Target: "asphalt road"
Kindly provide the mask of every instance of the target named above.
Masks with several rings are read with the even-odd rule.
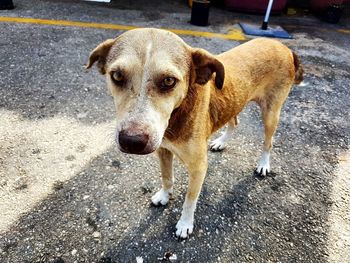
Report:
[[[95,69],[87,73],[83,67],[91,50],[103,40],[117,36],[121,31],[90,28],[0,22],[0,258],[0,262],[136,262],[136,257],[142,257],[145,262],[159,262],[166,252],[172,252],[180,262],[350,262],[350,156],[349,152],[350,130],[350,34],[336,31],[339,27],[349,29],[350,21],[345,19],[335,26],[322,23],[312,16],[302,17],[275,17],[271,20],[284,25],[295,38],[283,41],[300,56],[306,72],[306,86],[293,88],[283,109],[281,120],[275,139],[271,165],[273,173],[264,178],[256,177],[253,172],[262,148],[262,127],[258,107],[252,103],[240,115],[240,123],[228,148],[220,153],[209,153],[209,168],[196,213],[195,231],[189,240],[176,240],[174,233],[175,225],[179,217],[186,190],[187,172],[180,163],[176,162],[176,179],[174,199],[164,208],[150,206],[150,198],[160,185],[159,167],[155,156],[133,156],[119,153],[113,143],[114,107],[102,78]],[[217,9],[211,10],[211,27],[199,29],[188,24],[189,11],[184,4],[172,0],[173,5],[155,1],[150,6],[118,2],[109,7],[77,1],[22,1],[15,1],[17,8],[11,11],[0,11],[0,16],[41,18],[196,30],[225,33],[240,19],[257,21],[253,16],[235,14]],[[204,48],[214,53],[220,53],[242,42],[214,38],[183,36],[184,40],[191,45]]]

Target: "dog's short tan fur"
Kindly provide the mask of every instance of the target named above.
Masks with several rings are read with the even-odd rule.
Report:
[[[254,101],[260,106],[265,130],[264,150],[257,171],[266,174],[269,170],[269,155],[272,145],[272,138],[277,127],[281,108],[293,84],[301,82],[303,71],[298,59],[294,53],[284,45],[275,40],[260,38],[248,42],[219,55],[215,56],[204,50],[190,47],[174,34],[163,30],[153,29],[137,29],[125,33],[113,40],[108,40],[101,44],[91,53],[87,68],[97,61],[100,72],[106,75],[109,88],[114,98],[116,107],[117,129],[116,142],[122,151],[131,153],[146,154],[157,150],[160,161],[162,180],[162,188],[152,198],[152,203],[165,205],[173,191],[173,173],[172,162],[174,153],[185,164],[189,173],[189,183],[181,217],[177,225],[176,235],[185,238],[192,233],[195,207],[207,169],[207,141],[212,134],[228,122],[227,132],[212,144],[212,150],[221,150],[238,122],[237,116],[249,101]],[[167,77],[175,78],[176,82],[174,87],[164,92],[159,88]],[[123,81],[116,84],[114,77],[115,71]],[[127,146],[122,146],[123,137],[127,138]],[[140,145],[133,147],[132,142],[136,140]]]

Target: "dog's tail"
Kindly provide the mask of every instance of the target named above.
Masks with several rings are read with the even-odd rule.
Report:
[[[303,75],[304,71],[299,59],[297,55],[293,52],[292,51],[294,65],[295,73],[294,83],[296,84],[300,84],[303,80],[304,79]]]

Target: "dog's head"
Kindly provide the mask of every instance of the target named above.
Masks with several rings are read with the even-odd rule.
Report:
[[[117,38],[107,40],[96,47],[91,53],[86,67],[90,68],[96,61],[99,71],[106,76],[107,84],[115,101],[117,124],[116,141],[120,150],[127,153],[146,154],[153,152],[160,146],[172,112],[179,107],[186,96],[189,88],[195,83],[204,84],[210,80],[215,71],[215,83],[218,88],[222,88],[224,77],[224,69],[222,64],[211,54],[201,49],[194,49],[190,47],[180,38],[174,34],[165,30],[145,28],[146,29],[135,29],[124,33]]]

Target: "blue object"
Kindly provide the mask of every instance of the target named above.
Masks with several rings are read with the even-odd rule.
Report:
[[[268,26],[268,22],[271,10],[273,4],[273,0],[269,0],[267,8],[263,22],[261,27],[255,25],[244,23],[239,23],[241,27],[245,34],[249,35],[260,36],[270,37],[281,38],[286,38],[290,39],[293,37],[287,33],[282,27],[278,26],[270,27]]]
[[[262,27],[257,25],[244,23],[239,23],[241,27],[245,34],[249,35],[260,36],[282,38],[292,39],[292,36],[281,27],[279,26],[268,26],[267,29],[262,29]]]

